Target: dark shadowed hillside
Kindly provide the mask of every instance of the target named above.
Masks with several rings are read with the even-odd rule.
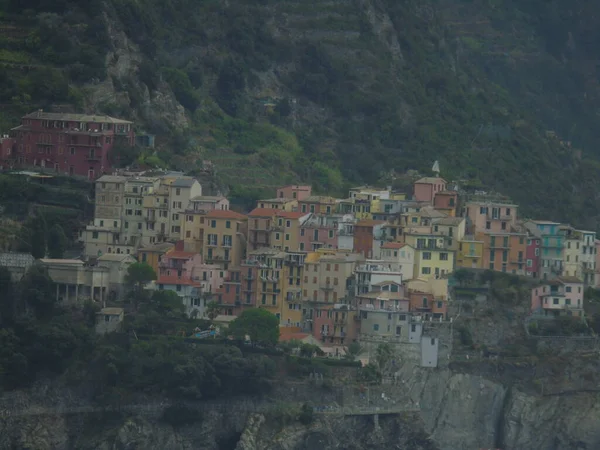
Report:
[[[143,159],[190,169],[209,159],[216,164],[219,181],[230,186],[238,195],[252,196],[279,183],[294,180],[310,181],[322,190],[341,191],[348,183],[387,181],[407,169],[428,170],[437,158],[446,176],[502,191],[521,203],[527,213],[596,228],[600,205],[594,189],[600,180],[598,109],[600,97],[598,66],[600,7],[590,0],[492,0],[310,0],[306,1],[276,0],[111,0],[93,4],[72,0],[0,0],[2,34],[0,38],[0,98],[3,129],[15,123],[21,111],[56,105],[135,117],[141,128],[158,134],[166,149],[156,155],[142,154]]]

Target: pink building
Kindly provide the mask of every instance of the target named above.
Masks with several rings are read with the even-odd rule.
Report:
[[[436,193],[441,192],[446,190],[447,181],[442,178],[438,177],[427,177],[417,180],[414,184],[414,194],[413,199],[417,201],[425,201],[423,202],[433,203]]]
[[[211,265],[202,263],[202,256],[198,253],[174,250],[165,254],[160,258],[158,278],[155,283],[155,287],[159,290],[171,290],[177,293],[182,299],[189,315],[195,310],[198,310],[199,317],[204,316],[204,309],[208,303],[223,285],[224,273],[218,265]]]
[[[575,277],[560,277],[546,282],[542,285],[532,289],[531,308],[532,312],[540,315],[557,317],[563,315],[579,317],[583,317],[584,313],[583,309],[584,285],[582,281]]]
[[[300,225],[299,240],[299,249],[302,251],[315,251],[320,248],[337,248],[338,244],[338,229],[336,217],[312,214]]]
[[[132,122],[101,115],[51,113],[40,110],[22,117],[20,126],[11,129],[11,136],[16,140],[9,155],[2,154],[3,164],[18,166],[35,166],[66,174],[83,176],[94,179],[110,171],[113,162],[110,153],[115,145],[134,146],[135,136]]]
[[[356,319],[356,310],[342,309],[341,305],[322,305],[322,308],[318,307],[313,310],[313,318],[312,333],[313,337],[323,343],[325,347],[330,346],[334,348],[333,352],[328,350],[328,353],[343,353],[343,347],[346,346],[356,340],[358,333],[358,323]]]
[[[294,199],[299,200],[303,200],[311,196],[312,192],[312,187],[307,185],[288,185],[277,189],[277,198]]]
[[[463,209],[463,216],[468,217],[466,234],[487,233],[507,233],[516,225],[518,209],[518,205],[507,203],[476,201],[467,202]]]
[[[527,238],[526,257],[526,275],[535,278],[539,278],[540,252],[541,240],[537,236],[531,235]]]

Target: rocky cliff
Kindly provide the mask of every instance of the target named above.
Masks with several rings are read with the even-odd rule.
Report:
[[[547,396],[527,392],[476,374],[460,373],[449,368],[423,369],[408,363],[400,368],[397,386],[388,388],[400,393],[408,391],[421,408],[420,414],[383,415],[376,420],[371,416],[349,417],[316,414],[313,424],[282,423],[273,411],[249,412],[237,407],[236,401],[228,402],[224,408],[209,409],[192,421],[181,419],[180,423],[166,420],[161,411],[149,415],[104,413],[65,415],[54,414],[5,417],[0,421],[0,448],[61,449],[125,449],[172,450],[195,449],[218,450],[302,450],[343,448],[356,450],[385,448],[408,449],[471,450],[477,448],[501,448],[505,450],[595,449],[600,447],[600,430],[596,427],[600,416],[600,401],[596,393]],[[46,404],[50,398],[65,394],[50,393],[46,390],[11,394],[11,406],[16,396],[30,408],[36,404]],[[278,396],[285,401],[288,387],[279,390]],[[5,411],[8,403],[6,395],[3,402]],[[319,393],[312,395],[318,400]]]

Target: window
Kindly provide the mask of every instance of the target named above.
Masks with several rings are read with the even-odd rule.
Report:
[[[565,289],[566,292],[571,292],[572,290],[571,286],[566,286]]]
[[[506,222],[501,222],[501,228],[502,230],[506,230]]]
[[[285,240],[288,241],[290,240],[290,234],[285,234]]]
[[[379,331],[379,324],[374,324],[373,327],[373,331]]]
[[[448,261],[448,253],[440,253],[439,255],[439,259],[442,261]]]
[[[527,259],[527,267],[532,267],[532,261],[531,259]]]
[[[75,149],[74,147],[70,147],[70,155],[75,155]]]
[[[540,255],[539,248],[535,248],[535,256],[539,256]]]
[[[426,275],[431,274],[431,268],[429,267],[422,267],[421,273],[424,275]]]
[[[431,260],[431,252],[423,252],[423,260]]]
[[[216,220],[211,220],[211,228],[216,228]]]
[[[489,229],[487,230],[491,229],[491,222],[487,221],[486,224],[486,229]]]
[[[289,228],[291,227],[291,222],[290,220],[286,220],[286,227]]]
[[[180,188],[176,188],[176,190],[175,195],[178,196],[181,194],[181,190]]]
[[[231,221],[226,221],[225,225],[225,229],[226,227],[227,229],[231,228]]]
[[[98,239],[98,232],[96,231],[95,230],[92,234],[92,238],[94,239]]]

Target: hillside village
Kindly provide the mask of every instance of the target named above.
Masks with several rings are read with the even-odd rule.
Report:
[[[61,122],[39,112],[24,117],[25,123],[3,141],[3,160],[26,164],[31,145],[18,142],[30,140],[26,128],[38,120],[40,126],[59,129],[36,140],[46,162],[33,161],[36,166],[95,179],[95,218],[78,234],[84,250],[80,259],[40,259],[56,286],[57,300],[78,304],[90,299],[103,306],[101,332],[117,329],[124,316],[123,302],[128,267],[137,261],[151,266],[157,276],[145,289],[174,291],[181,299],[190,317],[207,317],[209,305],[217,305],[219,315],[214,320],[224,326],[248,308],[262,308],[274,314],[280,322],[281,340],[295,339],[316,345],[329,356],[342,356],[351,343],[368,339],[420,345],[422,365],[436,366],[439,346],[438,337],[426,335],[426,323],[451,323],[453,273],[458,269],[487,269],[541,280],[532,293],[531,312],[540,317],[574,316],[583,319],[583,292],[585,287],[600,287],[597,234],[548,220],[530,220],[519,217],[519,206],[499,195],[482,192],[466,193],[436,174],[416,180],[410,193],[365,186],[351,188],[346,199],[314,194],[308,185],[285,185],[273,192],[273,197],[259,200],[252,211],[243,213],[232,210],[227,197],[204,195],[200,181],[183,173],[115,170],[107,174],[114,134],[124,134],[130,144],[135,138],[129,122],[82,116]],[[17,281],[35,260],[30,254],[3,253],[0,260]],[[86,143],[71,141],[68,153],[60,143],[68,133],[71,140],[83,135],[95,140]]]

